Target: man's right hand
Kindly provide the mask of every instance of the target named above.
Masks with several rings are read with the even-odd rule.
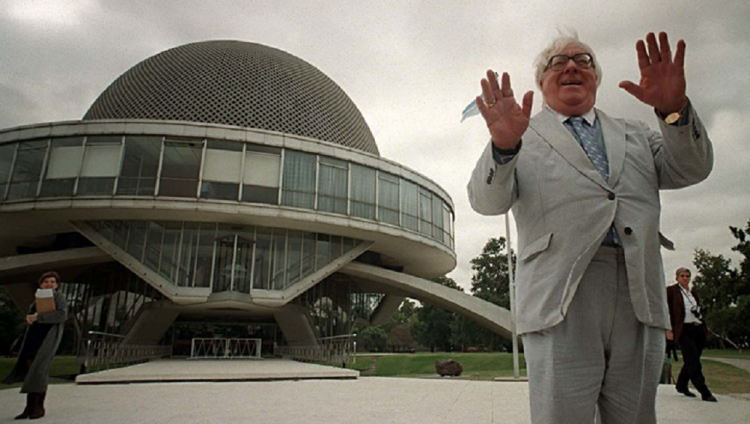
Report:
[[[674,336],[673,331],[669,330],[667,330],[666,336],[667,340],[671,340],[670,341],[674,340]]]
[[[502,73],[502,88],[493,70],[487,70],[487,78],[481,80],[482,96],[477,97],[476,102],[480,112],[485,121],[490,133],[493,142],[496,148],[504,150],[510,150],[516,148],[519,143],[529,124],[533,100],[533,91],[526,92],[523,98],[522,107],[517,103],[514,97],[508,73]]]

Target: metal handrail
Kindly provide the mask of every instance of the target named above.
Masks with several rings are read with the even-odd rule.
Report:
[[[124,335],[95,331],[92,330],[87,333],[90,335],[97,335],[111,337],[124,339],[125,337]]]
[[[86,341],[86,352],[80,367],[80,373],[83,374],[92,370],[100,371],[104,369],[109,369],[112,367],[130,365],[171,356],[172,352],[172,346],[138,343],[125,342],[122,335],[113,334],[93,331],[89,331],[88,335],[95,336],[101,336],[114,338],[118,340],[108,340],[104,338],[88,338]]]
[[[342,335],[320,338],[316,340],[316,344],[306,345],[277,346],[274,352],[276,355],[300,361],[323,363],[327,363],[345,366],[347,364],[356,363],[356,344],[355,335]]]
[[[236,359],[251,358],[260,359],[262,339],[258,338],[193,338],[191,342],[191,359]]]

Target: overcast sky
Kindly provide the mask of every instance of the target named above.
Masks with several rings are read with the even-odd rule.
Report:
[[[709,178],[697,186],[662,194],[662,232],[674,241],[678,250],[664,253],[667,282],[673,281],[673,271],[679,266],[691,266],[694,249],[701,248],[736,259],[730,248],[735,242],[727,227],[744,226],[750,217],[750,140],[750,81],[750,1],[724,1],[500,1],[309,1],[188,1],[2,0],[0,11],[0,128],[44,122],[80,119],[99,94],[121,74],[137,63],[166,49],[196,41],[230,39],[254,42],[282,49],[309,62],[333,79],[350,96],[368,122],[383,157],[396,161],[434,180],[452,196],[456,213],[456,250],[459,266],[449,275],[468,290],[472,273],[470,260],[479,254],[488,237],[506,235],[502,217],[481,217],[470,209],[465,188],[473,166],[489,138],[482,119],[478,117],[460,123],[460,112],[480,90],[479,81],[488,68],[510,73],[517,94],[534,88],[532,64],[538,52],[557,34],[557,28],[574,28],[595,51],[604,73],[596,106],[614,116],[641,119],[656,128],[656,119],[651,110],[617,87],[621,79],[639,80],[634,44],[649,31],[667,31],[673,44],[682,37],[687,43],[686,70],[689,96],[707,127],[715,150],[715,167]],[[534,113],[540,109],[542,95],[535,93]]]

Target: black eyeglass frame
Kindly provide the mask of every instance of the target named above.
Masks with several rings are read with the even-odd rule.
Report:
[[[552,69],[556,71],[560,71],[564,69],[567,64],[572,59],[578,68],[584,69],[595,68],[595,65],[592,54],[585,52],[581,53],[577,53],[571,56],[566,55],[562,54],[553,55],[549,60],[544,70],[545,71]],[[557,57],[566,58],[566,60],[560,68],[558,69],[553,68],[553,62]],[[589,60],[581,60],[581,58],[585,58]]]

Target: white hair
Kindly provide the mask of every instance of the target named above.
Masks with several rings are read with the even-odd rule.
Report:
[[[534,63],[535,73],[535,80],[538,88],[542,90],[541,81],[546,67],[551,57],[558,54],[561,54],[566,47],[572,44],[578,46],[591,55],[593,60],[594,70],[597,77],[597,88],[600,84],[602,79],[602,71],[592,48],[588,45],[580,40],[575,30],[568,30],[564,32],[561,29],[560,35],[556,38],[539,54]]]

